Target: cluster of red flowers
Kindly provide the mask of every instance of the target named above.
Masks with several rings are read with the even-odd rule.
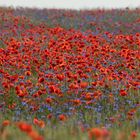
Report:
[[[32,140],[44,140],[44,138],[39,134],[38,133],[38,132],[33,129],[32,125],[29,124],[25,122],[21,122],[13,123],[8,120],[4,120],[2,124],[2,127],[5,127],[10,125],[14,125],[18,127],[21,131],[26,133]],[[2,135],[4,134],[0,134],[0,137],[4,136]]]

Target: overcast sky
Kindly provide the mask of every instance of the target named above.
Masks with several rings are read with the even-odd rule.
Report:
[[[75,9],[90,8],[121,8],[130,7],[134,8],[136,7],[140,7],[140,0],[0,0],[0,6],[14,6],[14,7],[18,6],[27,7],[31,7],[48,8],[71,8]]]

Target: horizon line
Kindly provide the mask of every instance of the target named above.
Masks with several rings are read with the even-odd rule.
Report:
[[[102,7],[104,6],[98,7],[91,7],[87,8],[89,7],[75,8],[68,8],[54,7],[56,6],[52,7],[44,7],[30,6],[22,6],[16,5],[18,6],[11,5],[7,6],[9,5],[0,5],[0,8],[9,8],[16,9],[20,8],[35,9],[41,10],[46,9],[51,9],[66,10],[116,10],[114,9],[118,10],[116,9],[120,10],[118,9],[124,10],[128,9],[132,10],[136,9],[140,9],[140,6],[134,7],[128,7],[130,6],[122,7]]]

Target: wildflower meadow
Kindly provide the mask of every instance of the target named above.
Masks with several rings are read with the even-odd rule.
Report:
[[[103,9],[85,10],[70,10],[23,8],[8,8],[0,7],[0,140],[140,140],[140,9],[113,9],[107,10]]]

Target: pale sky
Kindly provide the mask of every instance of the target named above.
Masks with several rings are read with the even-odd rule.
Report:
[[[17,7],[15,6],[30,7],[47,8],[70,8],[74,9],[91,8],[119,8],[132,7],[130,8],[140,7],[140,0],[0,0],[0,6],[10,6]]]

